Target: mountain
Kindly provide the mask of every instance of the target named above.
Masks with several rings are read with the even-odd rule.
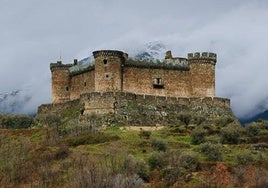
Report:
[[[134,55],[134,59],[143,60],[154,60],[163,59],[165,57],[166,47],[163,43],[156,41],[155,42],[151,42],[146,44],[145,45],[138,53]]]
[[[260,119],[264,120],[268,120],[268,110],[265,111],[254,116],[250,118],[240,118],[240,119],[239,121],[243,124],[245,124],[256,121]]]

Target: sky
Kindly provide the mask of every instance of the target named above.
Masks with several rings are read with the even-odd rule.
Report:
[[[268,109],[268,89],[267,85],[268,71],[268,1],[264,0],[164,0],[72,0],[0,0],[0,55],[1,59],[0,80],[0,93],[4,93],[19,89],[23,91],[25,96],[31,95],[29,102],[20,110],[21,114],[35,111],[40,104],[51,102],[51,80],[49,66],[50,62],[55,62],[61,58],[64,63],[70,63],[75,58],[82,59],[90,55],[94,50],[107,49],[123,50],[131,55],[150,42],[161,42],[176,56],[186,57],[189,52],[204,51],[215,52],[218,56],[216,68],[216,96],[230,98],[233,111],[239,117],[248,117]]]

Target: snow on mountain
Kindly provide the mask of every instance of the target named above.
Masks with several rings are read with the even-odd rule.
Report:
[[[154,41],[156,42],[152,42],[148,43],[137,52],[138,53],[134,55],[135,60],[136,59],[143,60],[154,60],[163,59],[165,57],[166,47],[164,44],[158,41]]]

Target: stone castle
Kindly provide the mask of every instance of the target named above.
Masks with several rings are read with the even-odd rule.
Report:
[[[52,76],[52,104],[39,106],[39,113],[49,110],[52,111],[57,111],[62,108],[67,108],[71,105],[78,104],[82,106],[81,114],[102,114],[113,113],[119,119],[130,119],[135,113],[140,114],[146,111],[156,116],[170,113],[175,110],[179,112],[188,111],[196,112],[205,116],[215,116],[224,114],[232,114],[229,99],[215,97],[215,67],[217,59],[215,53],[202,52],[189,53],[187,58],[177,57],[172,56],[171,51],[167,51],[164,61],[160,62],[150,62],[135,60],[127,57],[129,55],[121,51],[111,50],[93,51],[94,63],[79,65],[76,58],[72,64],[64,64],[60,61],[50,64],[50,68]],[[130,106],[135,109],[130,109]]]

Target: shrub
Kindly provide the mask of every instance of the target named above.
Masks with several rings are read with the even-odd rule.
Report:
[[[244,152],[237,154],[236,158],[239,165],[247,165],[253,162],[254,160],[254,159],[253,155],[249,152]]]
[[[218,144],[205,143],[200,146],[201,152],[205,154],[206,155],[206,159],[209,161],[222,161],[223,159],[222,153],[221,150],[221,146],[222,145]]]
[[[149,167],[147,163],[143,160],[139,160],[138,162],[137,160],[136,167],[137,173],[143,180],[148,181],[149,177]]]
[[[221,129],[221,142],[224,144],[237,144],[239,140],[239,138],[241,134],[241,127],[237,127],[239,126],[235,124],[231,124]]]
[[[151,131],[142,130],[141,128],[139,135],[141,139],[142,138],[149,139],[151,135]]]
[[[31,126],[33,122],[33,118],[27,115],[12,115],[0,114],[0,124],[1,128],[7,128],[7,129],[11,128],[16,129],[23,128],[27,128],[31,127]]]
[[[255,136],[259,135],[261,127],[257,124],[255,123],[250,124],[246,125],[245,129],[247,137],[248,136]]]
[[[191,114],[187,113],[181,113],[183,114],[179,114],[178,119],[186,125],[189,125],[191,118]]]
[[[194,129],[191,134],[191,143],[197,145],[195,144],[200,144],[204,142],[205,141],[205,137],[207,134],[207,130],[206,130],[201,127],[197,127],[199,128]]]
[[[184,152],[180,155],[179,159],[180,163],[180,166],[188,170],[195,171],[197,169],[198,163],[198,157],[196,153],[188,152]]]
[[[168,161],[166,156],[165,153],[161,152],[154,152],[149,156],[148,160],[149,166],[151,170],[158,169],[160,169],[167,165],[167,163]]]
[[[152,144],[152,146],[153,150],[157,151],[161,151],[165,152],[167,150],[167,146],[165,142],[163,140],[153,139]]]

